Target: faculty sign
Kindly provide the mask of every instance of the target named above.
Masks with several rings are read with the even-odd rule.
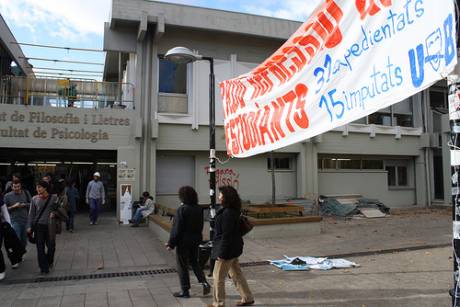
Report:
[[[225,119],[225,130],[228,155],[235,157],[246,157],[284,147],[315,136],[368,115],[398,102],[430,86],[453,70],[457,61],[454,4],[453,0],[426,1],[420,0],[326,0],[284,45],[269,58],[249,73],[220,83]]]
[[[0,145],[9,144],[16,142],[21,139],[26,143],[28,142],[24,139],[33,139],[37,141],[50,141],[52,142],[61,141],[95,144],[113,141],[112,136],[120,137],[124,135],[128,136],[131,134],[132,114],[126,111],[115,112],[111,110],[104,110],[100,111],[94,110],[75,109],[71,108],[67,109],[63,109],[50,107],[29,107],[14,105],[2,105],[0,108]]]

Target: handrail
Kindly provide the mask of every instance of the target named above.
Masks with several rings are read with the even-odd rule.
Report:
[[[0,79],[0,104],[46,105],[51,106],[92,107],[100,108],[113,107],[129,108],[134,109],[134,85],[130,83],[106,82],[65,79],[35,78],[16,76],[8,76]]]

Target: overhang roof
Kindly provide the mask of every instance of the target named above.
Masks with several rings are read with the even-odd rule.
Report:
[[[0,13],[0,43],[4,50],[8,53],[11,58],[18,66],[23,73],[27,76],[34,76],[34,74],[31,66],[25,58],[25,56],[12,33],[10,29],[3,18]]]
[[[141,20],[143,14],[150,16],[164,16],[165,24],[175,26],[192,28],[211,31],[217,31],[234,33],[278,39],[287,39],[296,31],[301,24],[300,22],[281,19],[270,17],[198,7],[185,5],[143,0],[113,0],[110,21],[112,27],[117,25],[118,23],[125,24],[130,22],[137,23]]]

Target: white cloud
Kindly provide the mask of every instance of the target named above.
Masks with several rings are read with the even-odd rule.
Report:
[[[76,41],[90,34],[102,37],[103,33],[103,23],[109,19],[112,0],[0,0],[0,12],[7,21],[19,27],[25,28],[33,35],[39,36],[43,33],[69,41]],[[164,0],[168,2],[204,6],[221,7],[236,11],[241,11],[255,14],[302,21],[306,19],[317,5],[325,0],[252,0],[250,2],[238,0]]]
[[[305,21],[307,18],[320,3],[325,0],[311,0],[307,1],[303,0],[287,0],[283,1],[273,0],[253,0],[250,5],[244,6],[246,11],[255,14],[263,15],[292,20]]]
[[[111,0],[38,0],[0,0],[0,11],[2,15],[6,20],[15,24],[20,27],[28,28],[33,34],[44,29],[51,35],[65,39],[70,39],[85,36],[89,34],[103,35],[103,25],[108,19],[111,4]]]

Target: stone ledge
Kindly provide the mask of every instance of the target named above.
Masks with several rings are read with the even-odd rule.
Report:
[[[172,228],[172,224],[171,223],[160,216],[158,215],[150,215],[149,217],[150,221],[151,221],[159,226],[164,230],[168,232],[170,232]]]
[[[266,225],[287,224],[308,223],[321,222],[323,217],[319,216],[298,216],[300,217],[295,217],[275,218],[259,219],[251,217],[247,217],[255,226],[262,225]]]
[[[322,216],[294,216],[291,217],[260,219],[249,217],[248,218],[255,226],[252,231],[245,236],[245,238],[254,239],[287,238],[295,236],[306,236],[317,235],[321,233],[321,226]],[[152,215],[148,218],[150,219],[149,227],[159,239],[166,242],[168,240],[172,225],[170,219],[165,215]],[[167,211],[168,207],[161,207],[160,211],[164,209]],[[204,233],[204,237],[206,237],[206,233]]]

